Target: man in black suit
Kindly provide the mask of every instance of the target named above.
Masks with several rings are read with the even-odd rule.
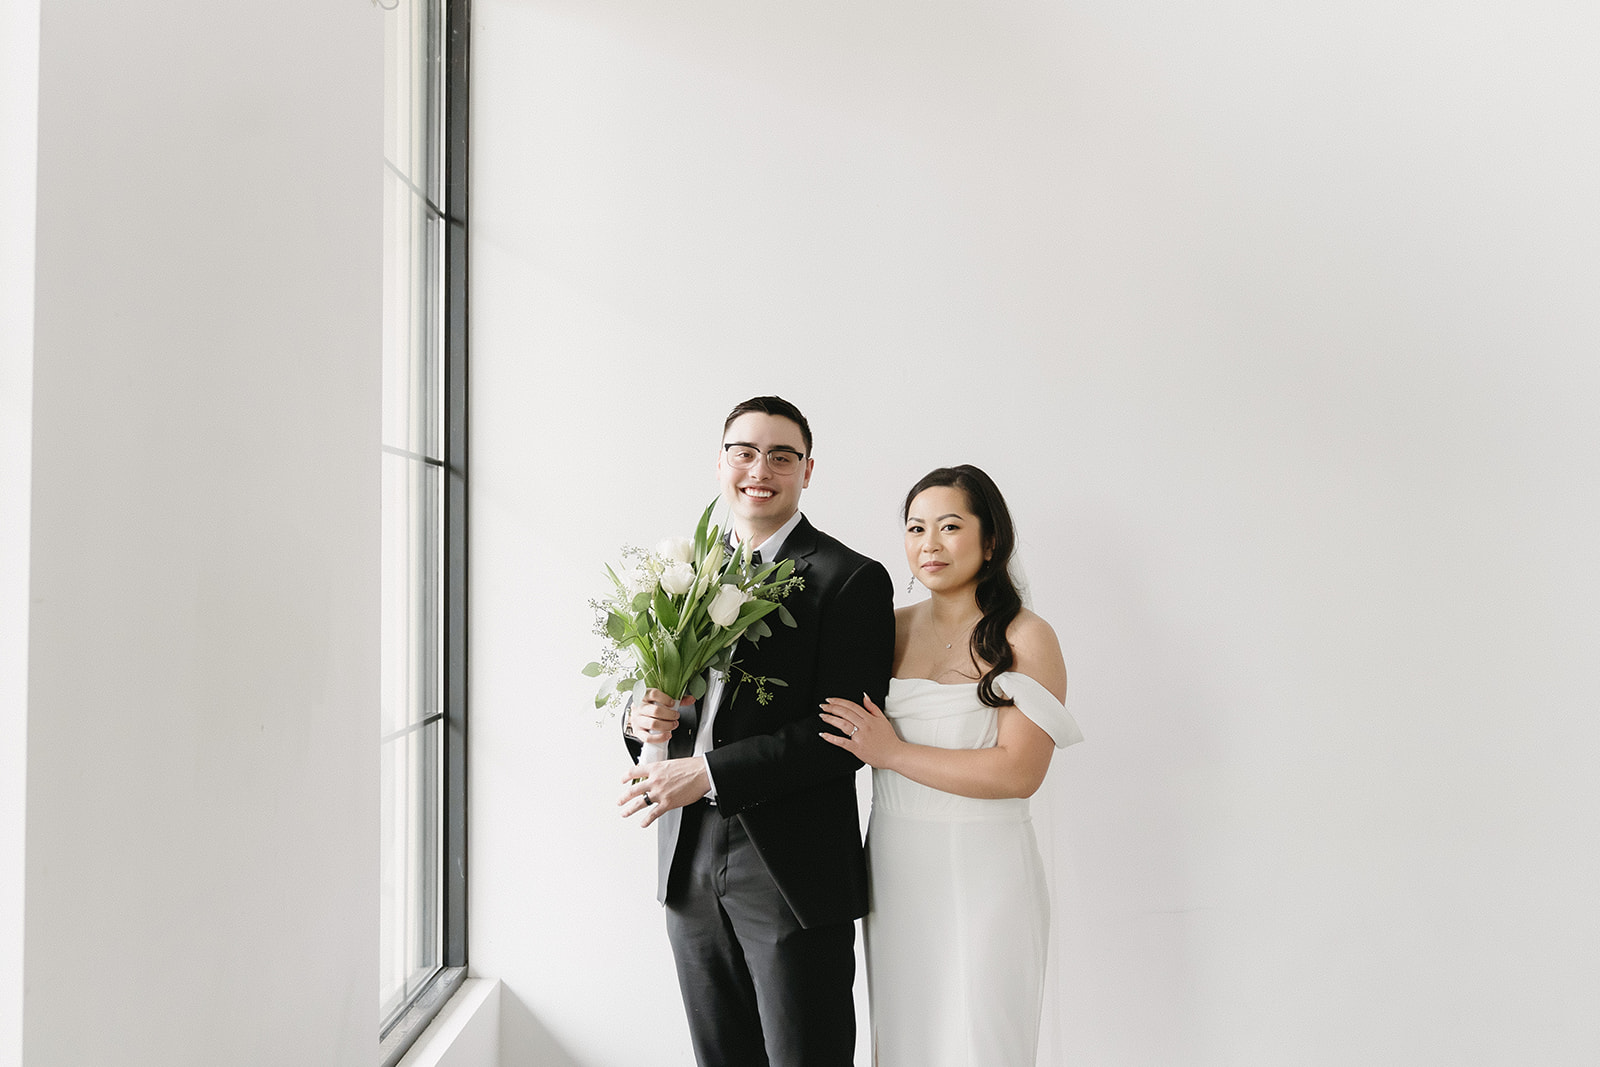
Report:
[[[735,536],[771,562],[791,558],[805,586],[783,601],[798,626],[777,626],[757,644],[740,642],[733,679],[713,679],[700,711],[653,689],[626,717],[625,736],[636,761],[643,741],[668,742],[668,759],[633,768],[621,803],[626,817],[643,811],[642,826],[659,820],[658,897],[663,903],[697,1060],[701,1067],[849,1067],[855,1044],[853,921],[867,911],[867,884],[857,811],[854,756],[822,740],[819,704],[829,696],[868,694],[882,705],[891,672],[894,638],[891,582],[885,568],[811,526],[797,508],[812,474],[811,431],[801,411],[779,397],[756,397],[735,407],[725,424],[717,471]],[[747,676],[782,679],[763,706]]]

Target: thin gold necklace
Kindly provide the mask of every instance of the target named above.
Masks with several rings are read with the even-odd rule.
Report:
[[[958,632],[963,631],[970,631],[977,621],[980,621],[983,616],[981,610],[978,615],[974,616],[968,623],[963,625]],[[952,648],[954,639],[945,643],[944,647],[948,650]],[[940,637],[937,626],[933,626],[937,641]]]

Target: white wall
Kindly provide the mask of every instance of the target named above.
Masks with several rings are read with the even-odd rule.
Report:
[[[376,1053],[377,748],[382,86],[382,14],[366,3],[104,5],[75,0],[42,0],[40,47],[27,772],[25,1061],[30,1065],[368,1064]]]
[[[744,395],[776,389],[809,411],[819,438],[808,515],[901,573],[896,506],[906,485],[932,465],[970,460],[988,468],[1013,500],[1038,609],[1059,631],[1087,743],[1060,757],[1036,806],[1058,901],[1043,1064],[1592,1063],[1600,1054],[1599,856],[1594,851],[1600,508],[1594,491],[1600,344],[1596,8],[1573,3],[993,4],[908,3],[774,5],[484,0],[475,5],[473,484],[473,967],[502,979],[505,1063],[690,1063],[653,886],[651,841],[613,813],[624,761],[611,724],[596,728],[579,668],[595,652],[586,605],[616,547],[682,531],[709,497],[720,416]]]
[[[33,273],[39,13],[37,0],[20,0],[0,8],[0,503],[0,696],[0,1067],[17,1067],[21,1062],[26,743],[29,499],[31,440]]]

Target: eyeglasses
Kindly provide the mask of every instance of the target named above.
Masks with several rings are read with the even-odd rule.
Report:
[[[765,451],[746,443],[733,442],[723,444],[724,454],[731,468],[743,470],[754,467],[758,459],[764,456],[767,468],[771,473],[780,475],[792,473],[798,470],[804,458],[804,454],[788,446],[775,446]]]

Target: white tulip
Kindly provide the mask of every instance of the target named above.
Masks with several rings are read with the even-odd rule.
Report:
[[[669,562],[689,563],[693,562],[694,544],[690,539],[678,537],[666,539],[656,546],[655,553],[660,559]]]
[[[660,580],[661,586],[668,594],[676,596],[687,592],[692,586],[696,577],[694,569],[686,562],[673,562],[668,565],[663,572]]]
[[[736,620],[743,604],[751,598],[736,586],[729,584],[723,584],[707,607],[708,615],[717,626],[726,628]]]
[[[719,541],[712,544],[701,567],[699,592],[704,592],[715,581],[720,573],[725,557],[723,545]]]

